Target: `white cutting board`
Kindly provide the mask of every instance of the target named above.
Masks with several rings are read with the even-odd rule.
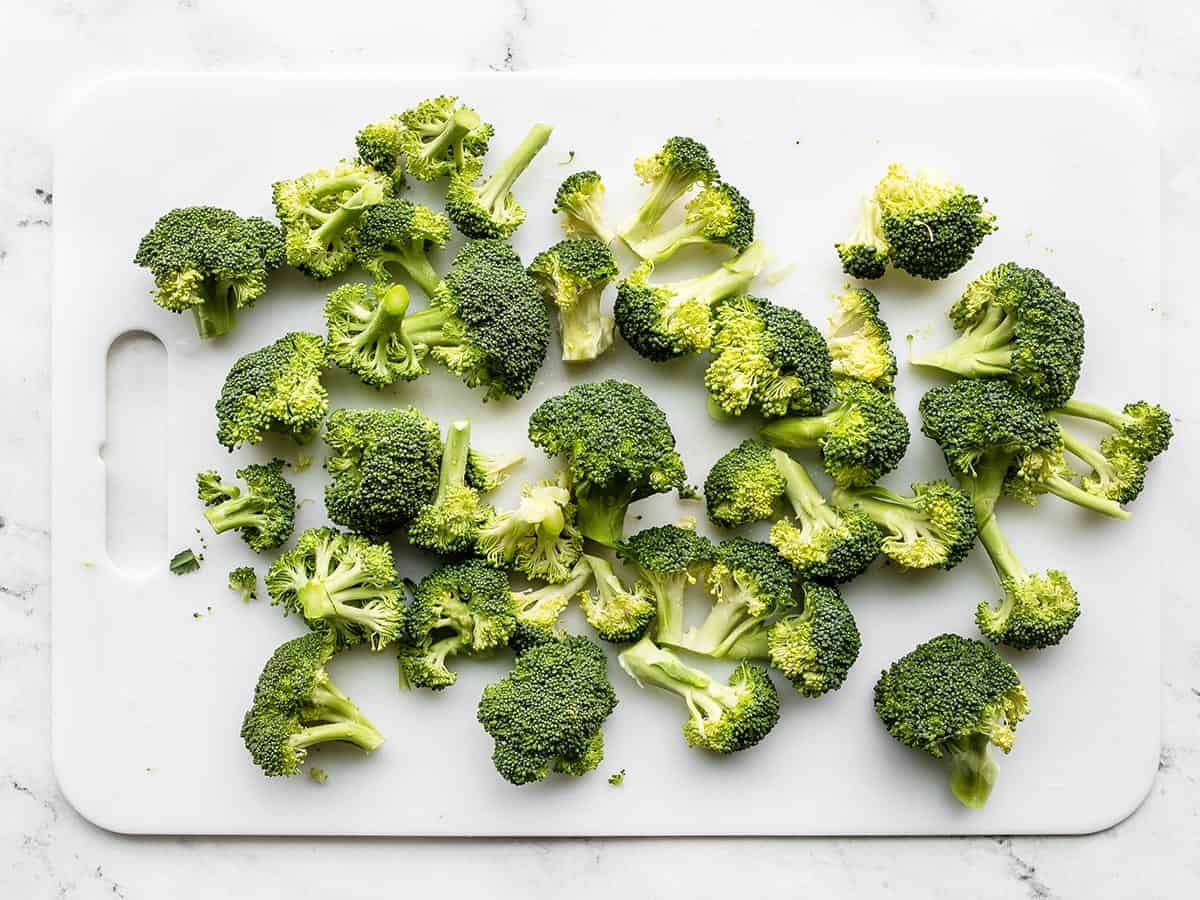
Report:
[[[902,357],[907,332],[926,345],[949,338],[944,312],[969,278],[1005,259],[1041,267],[1083,306],[1089,330],[1082,394],[1110,403],[1159,394],[1158,155],[1152,124],[1140,101],[1115,83],[1082,77],[856,76],[823,73],[668,78],[480,75],[418,78],[211,76],[146,77],[106,80],[68,112],[57,146],[53,430],[53,755],[62,790],[83,816],[121,832],[449,835],[944,834],[1094,831],[1126,817],[1148,792],[1158,756],[1159,573],[1154,536],[1166,509],[1171,464],[1160,462],[1130,524],[1100,520],[1050,497],[1035,511],[1010,503],[1001,511],[1015,546],[1029,568],[1062,567],[1073,576],[1085,611],[1067,643],[1043,654],[1013,655],[1033,703],[986,811],[966,811],[948,794],[946,768],[893,742],[876,720],[870,694],[879,670],[920,641],[949,629],[974,636],[973,608],[997,592],[981,550],[952,574],[902,575],[880,566],[844,589],[865,638],[862,654],[842,691],[818,701],[803,700],[782,682],[783,721],[759,748],[724,759],[687,749],[680,734],[683,706],[667,694],[640,690],[613,664],[609,670],[622,702],[606,727],[606,758],[598,774],[515,789],[498,779],[474,711],[481,689],[506,662],[455,661],[460,683],[441,695],[398,691],[392,654],[348,653],[331,664],[334,677],[388,738],[372,758],[329,748],[310,757],[331,774],[328,783],[264,778],[250,762],[237,733],[258,673],[273,648],[303,628],[263,601],[245,608],[224,585],[229,567],[255,561],[235,535],[212,537],[202,571],[177,578],[165,566],[175,549],[198,545],[194,472],[297,453],[284,443],[226,454],[215,442],[212,402],[233,359],[291,329],[320,330],[324,287],[287,272],[229,338],[201,346],[189,318],[171,316],[151,303],[149,276],[130,262],[139,237],[162,211],[202,202],[270,216],[270,183],[352,155],[355,129],[435,93],[459,93],[497,127],[490,164],[501,158],[536,120],[556,124],[553,139],[516,188],[530,215],[514,241],[526,260],[560,235],[549,210],[556,184],[574,168],[597,168],[608,183],[611,218],[620,222],[642,198],[629,164],[673,133],[691,134],[708,144],[725,176],[755,202],[759,234],[794,271],[780,283],[758,291],[822,323],[842,279],[831,244],[848,234],[859,196],[893,160],[939,167],[987,197],[1000,225],[963,273],[932,286],[893,274],[876,285]],[[750,425],[716,425],[705,414],[699,361],[653,366],[620,346],[597,365],[569,370],[553,357],[524,401],[485,404],[444,372],[378,396],[338,372],[329,378],[335,405],[415,403],[437,419],[471,415],[481,447],[524,446],[525,418],[536,404],[574,381],[614,376],[638,380],[667,409],[694,482]],[[933,381],[904,367],[897,395],[915,423],[913,444],[891,487],[942,474],[941,456],[915,425],[918,397]],[[106,415],[106,356],[115,337],[138,329],[157,336],[166,351],[130,350],[110,392],[121,405]],[[316,444],[317,465],[297,479],[302,528],[321,523],[322,445]],[[130,443],[150,448],[135,476],[166,456],[164,481],[143,484],[120,470],[106,489],[106,460],[128,459]],[[660,497],[636,506],[646,525],[665,520],[703,508]],[[397,555],[402,574],[417,579],[429,563],[405,550]],[[540,451],[529,447],[528,478],[550,471]],[[704,259],[690,254],[664,273],[694,271]],[[105,548],[150,564],[117,568]],[[623,767],[625,786],[610,787],[605,777]]]

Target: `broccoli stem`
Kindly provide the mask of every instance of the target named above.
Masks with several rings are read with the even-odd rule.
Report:
[[[336,610],[333,601],[323,583],[317,580],[311,580],[302,586],[297,592],[297,598],[302,614],[306,621],[316,621],[328,619],[336,616]]]
[[[785,484],[784,492],[794,511],[796,518],[803,523],[816,521],[830,526],[839,525],[840,518],[828,505],[803,465],[781,450],[772,449],[771,453],[778,471],[783,476]]]
[[[704,242],[703,225],[698,222],[690,222],[685,220],[671,228],[642,240],[633,239],[636,244],[635,253],[644,260],[659,261],[672,255],[677,249],[688,244]]]
[[[988,740],[984,735],[975,734],[947,746],[952,766],[950,788],[954,795],[966,806],[973,809],[982,809],[986,803],[999,773],[999,765],[990,757]]]
[[[356,352],[370,345],[384,341],[393,334],[398,334],[407,342],[403,329],[404,318],[410,302],[409,292],[401,285],[394,285],[388,289],[375,308],[367,327],[353,337],[350,344]]]
[[[914,357],[909,361],[913,366],[934,368],[968,377],[1006,376],[1012,373],[1012,339],[1015,333],[1016,318],[1009,315],[997,304],[990,304],[983,319],[967,328],[956,340],[940,349]]]
[[[435,505],[445,502],[450,491],[465,485],[465,477],[469,453],[470,435],[470,420],[455,420],[448,428],[445,441],[438,490],[435,501]]]
[[[634,252],[640,254],[634,245],[639,244],[640,237],[649,234],[665,214],[690,188],[694,182],[690,177],[682,178],[671,175],[654,180],[651,185],[650,193],[634,217],[620,229],[619,233]]]
[[[206,340],[221,336],[232,330],[236,323],[236,291],[230,283],[220,279],[213,279],[205,282],[205,299],[201,304],[191,307],[198,334],[202,339]]]
[[[365,752],[372,752],[384,743],[382,735],[372,727],[356,722],[343,722],[324,724],[307,727],[289,737],[288,742],[294,749],[301,749],[328,742],[344,742],[352,744]]]
[[[741,635],[727,644],[720,658],[737,661],[752,660],[769,660],[768,636],[769,628],[763,621],[756,621],[754,628],[745,630]]]
[[[319,679],[302,711],[302,719],[307,724],[321,723],[328,724],[343,722],[351,722],[374,729],[373,725],[363,715],[356,705],[335,686],[327,674]]]
[[[318,199],[352,190],[357,191],[363,187],[363,182],[361,176],[352,174],[327,179],[313,189],[312,195]]]
[[[263,511],[266,505],[265,498],[252,494],[230,499],[205,509],[204,514],[216,534],[220,534],[233,529],[248,527],[260,527],[264,522]]]
[[[1023,567],[999,526],[997,519],[992,515],[987,518],[986,522],[980,524],[978,536],[985,549],[1002,584],[1009,583],[1019,585],[1028,579],[1027,570]],[[1007,608],[1011,608],[1014,593],[1006,588],[1005,593],[1005,600],[999,612],[1007,616]]]
[[[656,632],[659,642],[678,646],[684,639],[683,625],[685,592],[687,588],[694,580],[688,573],[659,574],[643,570],[641,575],[649,585],[656,600],[657,612]]]
[[[431,160],[439,158],[448,150],[453,150],[457,166],[461,169],[462,157],[462,140],[473,127],[469,123],[472,119],[467,115],[460,115],[468,111],[460,109],[447,120],[443,128],[434,139],[423,146],[420,155],[425,160]],[[477,114],[474,118],[476,126],[478,122]]]
[[[483,207],[494,210],[508,193],[514,183],[525,170],[547,142],[553,130],[551,126],[539,123],[534,125],[523,140],[500,166],[485,182],[479,192],[479,202]]]
[[[611,317],[602,316],[600,311],[601,289],[589,289],[579,292],[574,303],[567,307],[558,307],[558,314],[562,346],[562,360],[567,361],[592,361],[612,346],[614,322]]]
[[[1060,425],[1060,431],[1065,449],[1091,468],[1102,482],[1110,484],[1119,480],[1118,476],[1112,461],[1096,448],[1079,439]]]
[[[651,685],[676,694],[685,700],[694,718],[701,722],[720,717],[726,709],[735,707],[738,699],[735,689],[716,682],[704,672],[687,666],[675,654],[657,645],[646,636],[619,654],[618,660],[623,670],[641,686]]]
[[[887,530],[897,539],[912,540],[921,535],[923,522],[913,500],[897,495],[879,485],[852,491],[837,487],[832,491],[831,500],[835,507],[846,509],[856,509],[867,515],[877,526]]]
[[[455,342],[444,334],[443,327],[451,317],[451,313],[443,307],[432,307],[409,315],[403,322],[403,333],[414,345],[435,346],[449,345]]]
[[[604,494],[597,492],[579,490],[576,494],[577,509],[576,518],[577,524],[584,537],[609,548],[615,548],[624,537],[624,524],[628,507],[633,498],[625,494]]]
[[[424,240],[413,240],[408,245],[391,244],[392,249],[379,254],[380,262],[395,262],[421,290],[427,298],[432,298],[441,282],[441,278],[428,259]]]
[[[313,239],[321,247],[330,247],[339,240],[346,230],[355,225],[369,207],[373,205],[374,195],[379,189],[369,184],[364,184],[352,196],[330,213],[314,232]]]
[[[1116,429],[1127,426],[1133,422],[1128,416],[1094,403],[1071,399],[1054,412],[1077,418],[1081,418],[1099,422]]]
[[[703,655],[719,658],[726,658],[735,646],[741,646],[741,652],[751,651],[757,643],[752,633],[762,625],[762,620],[749,614],[745,596],[740,595],[733,599],[725,599],[714,603],[710,611],[700,626],[689,630],[677,644],[680,648]],[[763,656],[766,656],[766,637],[764,628],[761,637]]]
[[[1127,520],[1132,516],[1115,501],[1085,491],[1067,479],[1057,475],[1043,478],[1042,483],[1049,492],[1063,499],[1087,509],[1118,520]]]
[[[719,301],[745,292],[769,260],[769,252],[764,243],[755,240],[739,256],[722,264],[720,268],[703,275],[673,283],[670,287],[674,294],[671,304],[680,305],[694,300],[711,306]]]
[[[840,410],[836,409],[823,415],[800,417],[795,416],[782,418],[769,423],[760,430],[760,436],[774,447],[805,448],[816,448],[836,421]]]

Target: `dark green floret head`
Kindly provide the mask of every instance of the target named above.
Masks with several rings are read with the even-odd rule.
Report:
[[[1001,578],[1003,597],[998,608],[982,601],[976,610],[976,622],[984,636],[996,643],[1020,650],[1042,649],[1059,644],[1072,629],[1081,612],[1076,592],[1065,573],[1050,569],[1045,575],[1029,575],[1023,578]]]
[[[704,485],[704,496],[710,520],[723,528],[735,528],[771,518],[784,492],[785,482],[776,465],[770,449],[764,442],[748,438],[717,460],[710,471]]]
[[[278,458],[266,464],[252,464],[237,471],[236,475],[246,483],[245,492],[235,484],[223,483],[218,473],[212,470],[197,475],[198,496],[206,505],[205,516],[217,534],[237,529],[249,547],[257,553],[281,546],[292,535],[296,503],[294,489],[282,474],[285,462]]]
[[[804,602],[802,612],[783,617],[772,626],[767,636],[768,653],[772,665],[791,681],[797,692],[806,697],[818,697],[842,686],[861,649],[861,637],[853,615],[835,588],[807,582],[803,587]]]
[[[794,570],[770,544],[739,537],[721,542],[717,547],[713,564],[706,577],[706,587],[719,603],[745,603],[748,615],[760,618],[794,605],[796,579]]]
[[[595,238],[608,245],[614,240],[615,234],[607,222],[603,211],[605,187],[599,174],[591,169],[570,174],[562,183],[556,193],[553,212],[562,215],[563,231],[571,238]]]
[[[843,272],[850,277],[866,280],[880,279],[885,273],[889,262],[890,250],[882,229],[882,211],[873,197],[863,197],[859,217],[849,239],[834,245],[840,260]]]
[[[429,252],[445,246],[450,236],[449,220],[441,213],[404,199],[393,199],[372,207],[362,219],[355,260],[379,282],[387,283],[393,280],[390,267],[395,267],[412,279],[427,296],[432,296],[439,286],[440,278],[429,259]]]

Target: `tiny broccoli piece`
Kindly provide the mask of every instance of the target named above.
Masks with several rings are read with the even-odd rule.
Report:
[[[1066,402],[1055,412],[1060,415],[1085,419],[1106,425],[1113,431],[1101,440],[1100,450],[1107,455],[1127,455],[1148,463],[1167,449],[1173,436],[1173,427],[1169,413],[1161,406],[1143,401],[1126,404],[1120,413],[1094,403],[1072,399]]]
[[[834,377],[861,380],[872,384],[881,390],[892,392],[897,368],[896,358],[890,346],[891,338],[890,330],[879,314],[879,301],[871,291],[861,288],[853,289],[847,285],[843,293],[836,297],[836,308],[829,318],[830,329],[827,340]]]
[[[466,483],[482,493],[490,493],[496,490],[507,481],[513,471],[525,461],[525,455],[518,452],[509,452],[497,454],[490,454],[473,448],[469,451],[466,474]]]
[[[589,564],[581,558],[568,573],[566,580],[539,588],[513,592],[513,600],[518,623],[553,632],[561,615],[567,607],[571,599],[585,591],[592,580],[592,570]]]
[[[323,769],[312,765],[309,770],[310,779],[315,783],[323,785],[328,782],[328,773]]]
[[[269,776],[295,775],[301,771],[310,747],[327,742],[347,742],[369,754],[383,743],[383,737],[331,680],[325,668],[335,651],[335,643],[328,632],[313,632],[282,644],[268,660],[258,680],[252,705],[244,717],[241,735],[253,761]]]
[[[1128,446],[1117,442],[1102,440],[1099,450],[1069,431],[1059,422],[1064,450],[1088,466],[1090,471],[1079,479],[1079,486],[1085,491],[1096,496],[1122,504],[1130,503],[1139,496],[1144,487],[1147,473],[1147,462]]]
[[[553,129],[546,124],[535,124],[506,160],[481,184],[476,183],[482,175],[482,162],[476,159],[466,161],[461,170],[452,175],[446,198],[446,212],[450,220],[467,238],[509,238],[525,220],[525,211],[511,192],[511,188],[547,142]]]
[[[228,585],[231,590],[240,593],[244,604],[257,599],[257,575],[254,569],[248,566],[234,568],[228,574]]]
[[[584,537],[614,548],[623,536],[625,515],[630,503],[652,495],[685,488],[686,472],[676,449],[674,435],[663,411],[637,385],[611,380],[576,385],[563,394],[544,401],[529,417],[529,440],[552,456],[565,455],[577,511],[577,522]]]
[[[398,173],[402,167],[419,180],[430,181],[461,171],[468,161],[480,159],[486,152],[493,133],[492,125],[483,122],[475,111],[459,103],[455,96],[440,96],[423,101],[413,108],[379,122],[368,124],[356,135],[356,144],[361,159],[381,172]]]
[[[529,273],[538,283],[546,300],[557,308],[563,361],[592,361],[609,349],[613,340],[614,320],[600,312],[601,294],[610,281],[618,275],[616,259],[606,243],[593,239],[574,239],[561,241],[536,256],[529,268]]]
[[[770,447],[761,441],[747,439],[717,460],[708,474],[704,487],[704,495],[709,517],[712,522],[723,528],[735,528],[771,518],[780,499],[784,496],[785,480],[777,467]]]
[[[281,554],[267,572],[265,583],[273,605],[282,605],[285,613],[299,613],[314,630],[330,630],[343,646],[366,641],[373,650],[379,650],[400,637],[404,624],[403,598],[390,547],[385,543],[374,543],[360,536],[343,534],[331,528],[315,528],[302,532],[295,547]]]
[[[796,524],[784,518],[773,525],[769,541],[795,569],[800,578],[822,582],[841,583],[851,580],[866,570],[879,553],[882,539],[879,531],[869,517],[853,509],[838,510],[829,506],[802,465],[783,451],[773,450],[772,456],[785,481],[785,494],[794,512]]]
[[[596,768],[603,759],[602,725],[619,702],[607,675],[607,658],[601,649],[585,637],[571,636],[559,641],[540,645],[519,653],[511,674],[485,688],[477,709],[477,719],[495,742],[493,761],[500,776],[517,786],[544,779],[551,771],[578,776]]]
[[[200,567],[200,561],[195,554],[189,547],[184,549],[175,554],[169,562],[169,569],[173,575],[182,575],[197,571]]]
[[[614,308],[614,318],[622,336],[638,354],[651,361],[662,362],[701,352],[709,347],[712,339],[712,308],[719,302],[744,293],[768,262],[768,251],[762,242],[753,242],[738,256],[704,275],[670,283],[650,284],[648,280],[653,270],[652,264],[644,264],[619,283]]]
[[[616,235],[606,222],[603,210],[605,188],[598,173],[588,170],[571,174],[563,181],[556,193],[553,212],[562,215],[562,228],[569,238],[594,238],[610,246]]]
[[[575,522],[576,509],[567,486],[569,480],[561,472],[556,479],[525,485],[522,490],[522,498],[516,510],[494,512],[479,530],[478,551],[492,565],[514,569],[533,579],[557,584],[569,579],[582,551],[583,538]]]
[[[723,686],[706,673],[683,663],[676,654],[658,646],[647,636],[622,652],[618,658],[623,669],[641,686],[651,685],[676,694],[686,703],[690,717],[682,729],[689,745],[722,754],[732,753],[749,748],[765,738],[778,722],[780,709],[778,694],[766,670],[742,661]]]
[[[622,769],[610,775],[607,782],[612,786],[619,786],[623,785],[626,774],[626,769]]]
[[[711,349],[714,357],[705,374],[705,383],[710,401],[725,415],[740,415],[753,407],[769,418],[788,414],[815,415],[825,410],[834,394],[830,352],[822,335],[800,312],[747,295],[722,303],[716,312]]]
[[[191,309],[199,337],[209,339],[228,333],[235,325],[237,311],[252,304],[265,293],[269,274],[283,265],[285,255],[282,235],[274,223],[255,217],[244,219],[229,210],[204,206],[175,209],[160,217],[140,242],[134,258],[135,264],[149,269],[155,280],[154,301],[167,310],[178,313]]]
[[[492,514],[491,508],[481,499],[478,491],[466,484],[466,469],[469,452],[470,424],[469,420],[459,420],[452,423],[447,430],[440,470],[437,492],[431,502],[422,507],[409,525],[408,538],[413,545],[438,553],[448,555],[468,552],[474,548],[482,527]]]
[[[688,586],[704,575],[714,560],[716,549],[711,541],[688,528],[677,525],[664,525],[645,529],[628,538],[617,549],[621,558],[637,568],[639,579],[639,591],[654,600],[656,607],[656,630],[658,642],[674,645],[680,644],[684,637],[683,625],[685,592]]]
[[[861,649],[861,637],[853,615],[835,588],[807,582],[803,587],[804,603],[801,613],[786,615],[770,627],[766,637],[767,653],[772,665],[791,681],[797,692],[803,696],[813,698],[838,689],[842,686]]]
[[[230,451],[244,444],[259,444],[268,431],[285,434],[302,444],[310,440],[319,430],[328,410],[328,394],[320,380],[325,364],[325,344],[319,335],[292,331],[273,343],[243,356],[234,363],[226,377],[215,407],[218,423],[217,440]]]
[[[234,529],[239,530],[243,539],[252,550],[259,552],[279,547],[291,536],[295,515],[295,490],[282,474],[285,462],[277,458],[266,464],[252,464],[237,471],[236,475],[246,483],[247,488],[244,493],[236,484],[224,483],[216,470],[197,474],[198,497],[206,504],[204,515],[217,535]]]
[[[583,560],[591,568],[596,584],[596,593],[585,592],[580,595],[580,605],[587,621],[602,639],[611,643],[630,643],[638,640],[646,633],[656,614],[656,605],[653,597],[647,593],[645,585],[641,582],[627,589],[614,572],[611,563],[600,557],[584,555]]]
[[[855,489],[835,489],[830,500],[840,509],[852,509],[867,515],[883,531],[882,552],[900,567],[907,569],[941,568],[948,571],[965,559],[974,545],[977,532],[975,508],[969,495],[943,481],[913,483],[913,497],[900,496],[879,486]]]
[[[410,301],[409,291],[401,284],[386,288],[353,282],[340,286],[330,294],[324,307],[328,333],[327,355],[332,362],[358,376],[363,383],[379,389],[392,385],[399,380],[410,381],[426,373],[421,354],[404,333],[402,326]]]
[[[432,297],[439,287],[441,279],[429,259],[428,252],[444,246],[449,238],[449,221],[445,216],[426,207],[403,199],[393,199],[372,207],[365,215],[360,226],[356,257],[359,264],[379,282],[387,284],[393,280],[389,266],[396,266],[421,289],[427,297]]]
[[[873,196],[863,196],[859,217],[851,234],[847,240],[834,245],[842,265],[843,272],[850,277],[868,280],[881,278],[885,273],[889,261],[890,249],[882,229],[882,211]]]
[[[686,205],[683,221],[673,227],[662,229],[638,229],[636,234],[627,238],[630,248],[643,260],[653,263],[665,261],[685,246],[696,244],[711,248],[728,248],[740,253],[754,240],[755,212],[746,197],[733,186],[722,182],[706,184]]]
[[[948,756],[951,763],[950,789],[964,805],[978,810],[986,804],[1000,769],[987,752],[991,743],[1007,754],[1013,747],[1015,726],[1029,714],[1028,696],[1017,672],[992,649],[981,643],[952,634],[943,634],[915,648],[883,672],[874,689],[875,709],[888,732],[902,744],[940,759]]]
[[[634,172],[642,182],[650,187],[650,193],[636,214],[617,231],[635,253],[641,241],[653,235],[662,218],[670,208],[697,184],[707,185],[719,180],[719,172],[706,147],[691,137],[676,136],[668,139],[659,151],[652,155],[637,158],[634,163]]]
[[[410,522],[436,493],[443,450],[439,426],[413,407],[403,409],[336,410],[330,415],[324,436],[331,452],[326,464],[332,480],[325,487],[325,503],[330,520],[356,531],[368,535],[385,535]]]

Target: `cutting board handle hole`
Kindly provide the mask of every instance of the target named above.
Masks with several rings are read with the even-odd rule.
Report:
[[[156,336],[140,330],[120,334],[108,348],[106,367],[106,438],[98,450],[106,471],[106,539],[108,556],[114,565],[131,573],[162,569],[167,559],[167,433],[168,397],[166,348]]]

